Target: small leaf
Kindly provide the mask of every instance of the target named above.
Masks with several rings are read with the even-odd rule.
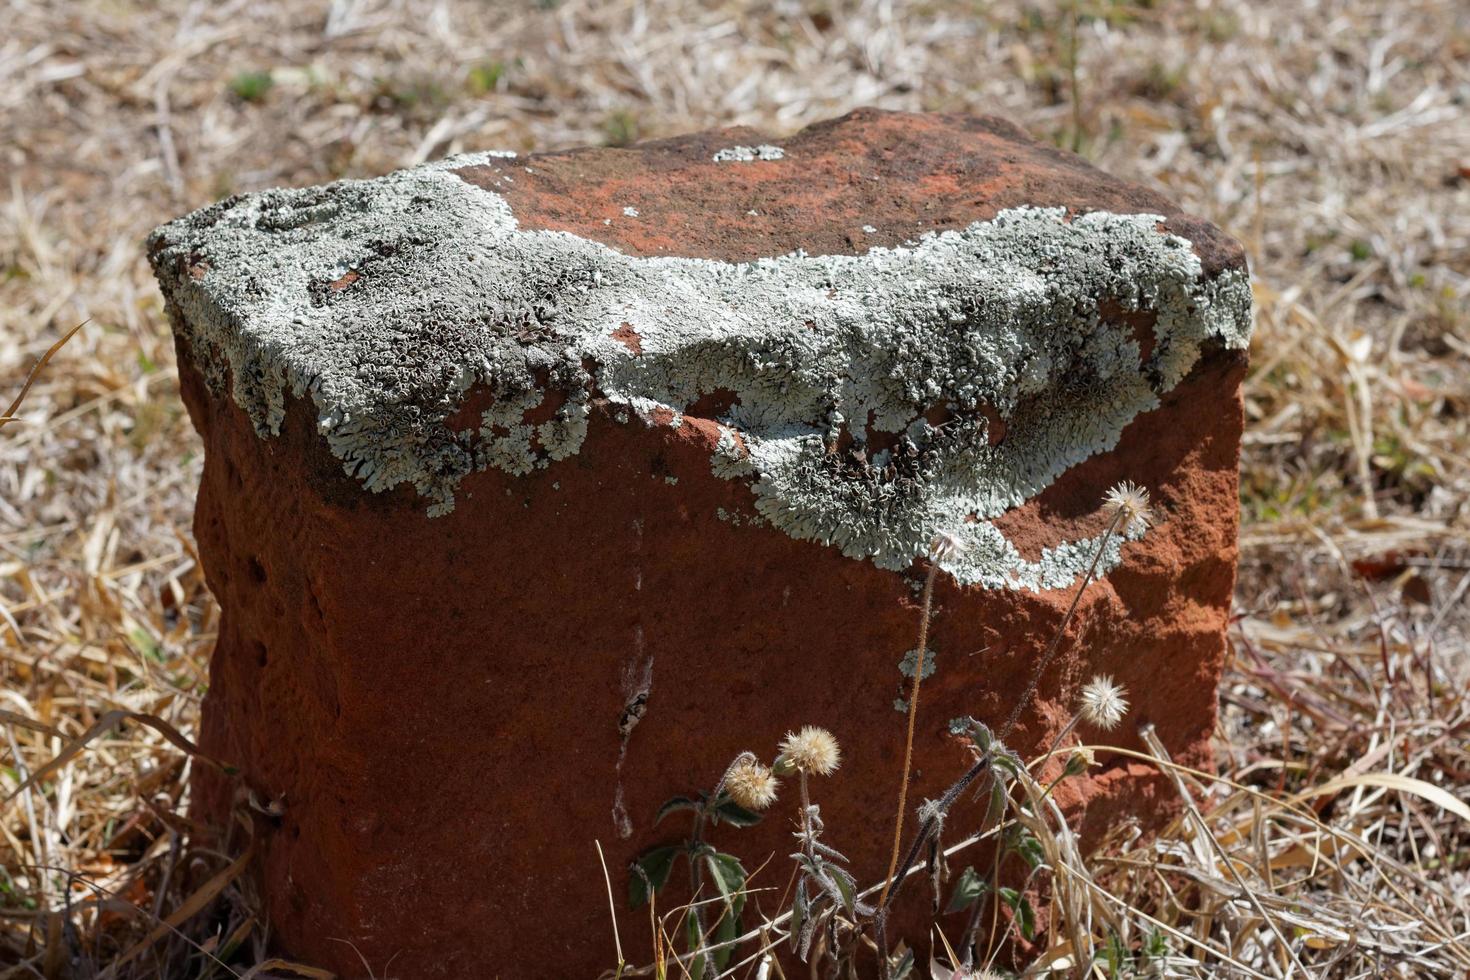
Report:
[[[728,798],[722,798],[711,814],[712,821],[715,825],[722,821],[736,827],[747,827],[752,826],[760,822],[761,816],[741,806]]]
[[[712,937],[714,944],[718,947],[712,952],[717,973],[723,973],[736,950],[735,940],[740,934],[739,912],[723,914]]]
[[[1045,857],[1044,850],[1040,841],[1032,835],[1023,833],[1014,848],[1033,871],[1038,868],[1044,863]]]
[[[804,880],[798,883],[793,904],[789,926],[790,948],[795,951],[807,916],[809,905],[806,888],[806,884]]]
[[[1034,910],[1029,900],[1023,895],[1020,900],[1018,911],[1020,915],[1022,935],[1028,942],[1034,940],[1036,926]]]
[[[707,866],[711,869],[717,888],[734,915],[739,915],[745,903],[745,893],[746,873],[738,858],[727,853],[714,853],[706,857]]]
[[[629,884],[629,898],[630,908],[637,909],[648,903],[654,892],[665,884],[672,869],[674,859],[681,849],[678,845],[664,845],[650,849],[634,861],[630,867]]]
[[[1121,939],[1116,931],[1109,930],[1104,955],[1107,963],[1108,977],[1116,978],[1121,976],[1124,964],[1129,962],[1131,958],[1124,947]]]
[[[746,874],[739,860],[733,855],[715,852],[706,854],[704,859],[726,907],[721,913],[712,937],[716,944],[733,940],[739,935],[739,919],[745,903],[745,889]],[[735,947],[731,946],[714,950],[712,954],[717,972],[723,972]]]
[[[845,862],[849,860],[844,854],[818,841],[814,840],[811,843],[814,851],[820,855],[839,861]]]
[[[999,781],[992,780],[986,821],[996,821],[1005,813],[1007,798],[1006,791]]]
[[[692,909],[686,920],[685,932],[686,936],[686,948],[689,953],[694,954],[699,953],[703,946],[703,929],[702,918],[698,913],[697,909]],[[686,969],[691,980],[703,980],[706,962],[706,955],[694,955],[688,963]]]
[[[892,974],[893,980],[904,980],[912,974],[915,963],[914,952],[910,949],[905,951],[899,961],[893,968]]]
[[[850,916],[854,914],[855,896],[855,890],[853,880],[839,869],[832,868],[832,877],[841,896],[843,908]]]
[[[659,807],[654,824],[660,823],[668,814],[681,811],[696,811],[699,806],[698,801],[684,796],[677,796],[668,800]]]
[[[830,909],[824,908],[822,903],[828,900],[822,895],[818,895],[812,902],[798,942],[797,953],[802,962],[807,962],[816,933],[824,917],[828,917]]]
[[[1035,923],[1034,911],[1028,899],[1022,894],[1014,889],[1002,887],[997,891],[1003,902],[1014,911],[1017,924],[1023,937],[1028,941],[1034,939]]]
[[[962,872],[953,889],[949,903],[945,910],[946,914],[956,912],[969,907],[987,891],[987,883],[974,871],[973,867],[967,866]]]

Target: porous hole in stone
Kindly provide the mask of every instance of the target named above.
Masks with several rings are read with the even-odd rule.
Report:
[[[268,649],[265,644],[258,640],[251,640],[250,644],[254,657],[257,668],[262,670],[267,667],[269,659],[269,654]]]
[[[251,556],[247,562],[247,567],[251,581],[258,586],[262,586],[266,584],[268,580],[268,575],[264,566],[257,556]]]

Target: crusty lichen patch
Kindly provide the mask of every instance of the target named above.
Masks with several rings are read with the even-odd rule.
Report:
[[[784,532],[893,569],[908,567],[938,528],[961,534],[969,548],[946,569],[963,583],[1038,589],[1065,586],[1085,568],[1095,541],[1069,542],[1026,561],[990,521],[1042,491],[1071,466],[1115,446],[1124,427],[1191,371],[1207,341],[1238,349],[1248,340],[1250,290],[1239,270],[1206,279],[1187,240],[1159,231],[1159,216],[1092,213],[1069,220],[1061,209],[1022,208],[899,248],[876,248],[857,256],[791,254],[742,263],[632,256],[565,232],[521,230],[503,197],[463,181],[452,171],[481,157],[415,168],[377,179],[235,197],[158,228],[149,247],[178,328],[217,394],[230,393],[264,437],[279,431],[287,393],[312,396],[329,447],[369,491],[410,483],[442,515],[465,474],[492,467],[520,475],[578,452],[594,395],[610,399],[622,420],[681,414],[707,394],[732,395],[714,472],[750,481],[760,515]],[[1156,313],[1150,355],[1144,359],[1132,329],[1099,316],[1103,301]],[[477,433],[456,433],[445,422],[476,383],[495,396]],[[1004,439],[991,439],[992,418],[1004,423]],[[1116,539],[1104,564],[1119,560]]]
[[[719,163],[738,162],[771,161],[783,159],[785,155],[784,148],[767,144],[762,144],[754,147],[742,145],[731,146],[718,151],[712,156],[713,161]]]

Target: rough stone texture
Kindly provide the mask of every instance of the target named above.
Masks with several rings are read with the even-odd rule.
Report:
[[[937,529],[961,533],[969,551],[941,574],[916,755],[916,794],[934,796],[966,763],[945,725],[955,715],[1001,722],[1055,628],[1105,523],[1101,495],[1124,478],[1151,490],[1162,523],[1114,546],[1012,746],[1030,752],[1064,725],[1075,688],[1099,670],[1128,685],[1134,705],[1121,744],[1146,720],[1182,762],[1206,763],[1235,561],[1237,460],[1249,293],[1240,247],[1207,224],[992,119],[860,112],[782,140],[740,128],[631,147],[513,157],[482,153],[371,181],[234,198],[158,229],[149,246],[177,330],[185,398],[207,448],[195,528],[210,582],[225,609],[201,734],[206,750],[240,763],[250,789],[285,802],[282,817],[260,828],[265,894],[281,948],[355,977],[367,962],[398,977],[587,976],[612,963],[611,929],[593,839],[602,840],[621,897],[628,859],[681,829],[651,822],[664,798],[708,786],[742,748],[768,756],[782,733],[806,722],[830,727],[844,747],[844,770],[816,787],[831,839],[869,882],[883,871],[902,746],[900,658],[913,646],[921,549]],[[1153,822],[1169,794],[1148,768],[1110,758],[1066,800],[1089,835],[1129,814]],[[715,833],[751,867],[779,855],[757,884],[784,888],[792,809],[786,800],[759,827]],[[201,811],[222,821],[234,787],[201,773]],[[646,917],[623,917],[624,945],[641,946]]]

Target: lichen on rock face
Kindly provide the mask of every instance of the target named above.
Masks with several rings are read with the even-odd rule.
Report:
[[[783,148],[768,144],[763,144],[756,146],[736,145],[719,150],[712,157],[713,161],[717,163],[767,161],[779,160],[784,158],[785,152]]]
[[[409,483],[429,501],[430,515],[448,511],[463,476],[490,467],[521,475],[577,452],[595,398],[606,398],[634,425],[657,410],[677,417],[713,392],[732,396],[712,468],[721,476],[750,480],[761,517],[786,533],[895,570],[909,566],[941,528],[959,534],[967,547],[944,568],[962,583],[1038,589],[1065,586],[1085,569],[1097,542],[1072,541],[1026,561],[991,521],[1044,490],[1067,469],[1114,446],[1125,426],[1189,373],[1207,342],[1240,349],[1248,342],[1250,289],[1242,271],[1206,278],[1188,240],[1158,230],[1160,217],[1021,208],[899,248],[875,248],[861,255],[786,255],[738,263],[674,257],[638,258],[566,232],[522,230],[502,196],[463,181],[453,170],[487,159],[481,154],[362,181],[234,197],[157,229],[149,248],[179,329],[210,385],[234,398],[264,437],[280,431],[287,393],[312,396],[328,446],[369,491]],[[475,385],[494,397],[476,433],[454,432],[445,422]],[[1134,328],[1100,312],[1106,305],[1154,314],[1149,354],[1144,357]],[[1114,539],[1104,567],[1119,559]]]

